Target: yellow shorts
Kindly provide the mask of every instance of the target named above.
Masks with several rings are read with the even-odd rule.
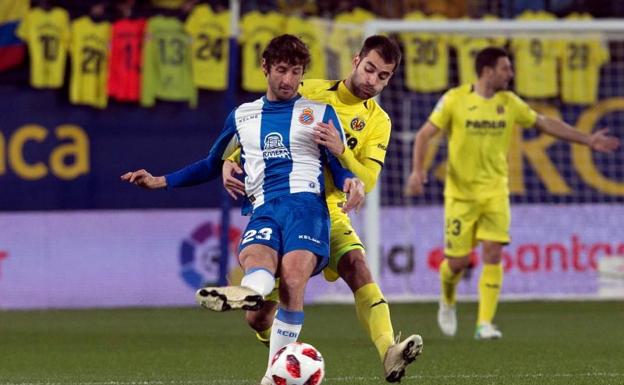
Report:
[[[511,219],[509,197],[505,195],[499,195],[480,200],[464,200],[451,197],[445,197],[445,255],[452,257],[463,257],[469,255],[478,242],[485,240],[508,244],[510,240],[509,230]]]
[[[364,247],[358,235],[351,224],[349,216],[345,213],[335,204],[328,203],[331,223],[330,236],[330,259],[327,267],[323,271],[325,279],[331,282],[335,281],[339,278],[337,265],[341,258],[349,251],[357,249],[364,251]]]

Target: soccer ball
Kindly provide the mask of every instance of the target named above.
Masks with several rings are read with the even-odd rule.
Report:
[[[305,343],[295,342],[287,345],[280,349],[272,358],[270,368],[270,375],[275,385],[317,385],[321,383],[324,377],[325,372],[324,367],[324,361],[321,355],[315,347]]]

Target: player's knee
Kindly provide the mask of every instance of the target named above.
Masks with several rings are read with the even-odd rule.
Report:
[[[470,260],[468,256],[464,257],[456,258],[455,257],[451,258],[447,258],[448,263],[450,268],[453,273],[459,273],[465,270],[469,267],[470,263]]]

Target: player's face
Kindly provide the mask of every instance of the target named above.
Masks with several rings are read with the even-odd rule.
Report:
[[[497,62],[497,63],[492,72],[490,83],[495,92],[503,90],[507,90],[509,88],[509,84],[512,79],[514,75],[513,68],[510,59],[506,57],[500,57]]]
[[[369,99],[379,94],[388,84],[393,74],[395,63],[386,63],[380,55],[373,49],[363,58],[356,56],[353,63],[354,65],[351,77],[352,92],[358,97],[364,100]]]
[[[302,80],[304,72],[304,68],[303,65],[294,65],[283,62],[272,64],[267,74],[266,66],[264,66],[267,77],[268,83],[267,97],[271,100],[287,100],[293,98],[297,93],[298,87]]]

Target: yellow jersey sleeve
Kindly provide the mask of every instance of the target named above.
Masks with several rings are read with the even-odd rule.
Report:
[[[365,144],[365,146],[362,151],[365,158],[371,159],[382,165],[384,163],[391,132],[391,120],[384,112],[383,116],[377,116],[370,124],[374,127],[374,131],[369,137]]]
[[[226,160],[240,164],[241,152],[241,148],[239,147],[227,157]]]
[[[439,99],[428,119],[432,123],[439,129],[445,131],[449,131],[452,121],[452,104],[454,100],[455,96],[455,90],[449,90]]]
[[[530,107],[526,102],[516,95],[510,92],[509,91],[510,99],[510,103],[515,113],[515,122],[519,125],[524,128],[530,128],[534,126],[536,122],[538,116],[537,112]]]

